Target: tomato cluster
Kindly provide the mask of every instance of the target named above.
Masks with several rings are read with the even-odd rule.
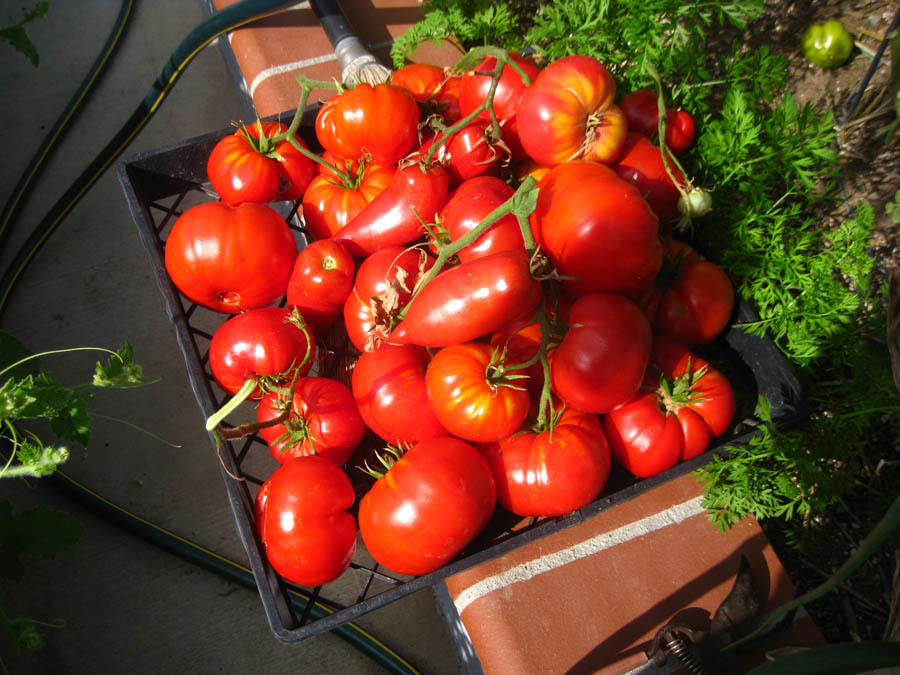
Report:
[[[166,243],[165,262],[173,283],[190,301],[230,315],[212,337],[209,361],[212,375],[224,392],[257,399],[256,423],[222,430],[217,415],[207,425],[221,434],[260,433],[279,465],[257,493],[256,524],[271,564],[285,579],[304,585],[326,584],[344,572],[355,555],[357,532],[375,561],[399,574],[425,574],[458,556],[500,508],[522,516],[559,516],[583,507],[603,493],[614,461],[638,478],[652,475],[699,454],[729,428],[735,407],[734,392],[725,377],[692,350],[713,340],[730,322],[734,296],[727,274],[673,234],[688,183],[675,157],[693,143],[693,121],[686,112],[667,110],[649,90],[618,97],[614,80],[602,63],[586,55],[562,58],[543,67],[523,56],[487,47],[458,74],[420,63],[399,69],[389,84],[361,84],[332,96],[318,111],[314,130],[322,150],[317,156],[285,125],[256,125],[223,139],[208,158],[209,182],[223,200],[194,206],[178,218]],[[308,243],[299,249],[283,218],[268,204],[281,198],[300,202]],[[324,366],[324,352],[344,356],[343,381]],[[354,493],[360,467],[376,479]],[[372,457],[373,438],[385,448]]]

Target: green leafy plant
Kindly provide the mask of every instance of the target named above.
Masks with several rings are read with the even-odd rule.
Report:
[[[29,10],[22,9],[22,17],[20,21],[0,28],[0,37],[7,42],[17,51],[23,54],[36,68],[39,64],[39,56],[36,48],[25,31],[25,26],[30,23],[45,16],[49,8],[49,0],[42,0],[34,4],[33,8]]]
[[[5,466],[0,469],[0,478],[30,476],[39,477],[50,473],[69,457],[68,447],[61,444],[46,445],[33,431],[21,429],[23,420],[48,419],[53,433],[61,440],[87,445],[91,434],[89,406],[95,400],[90,388],[131,388],[143,385],[142,367],[134,363],[132,346],[127,343],[118,351],[96,349],[112,355],[106,364],[98,362],[91,382],[70,388],[63,386],[54,374],[40,370],[39,357],[51,354],[72,352],[78,349],[60,350],[33,355],[17,340],[9,334],[0,333],[0,351],[4,355],[0,365],[0,375],[9,377],[0,387],[0,439],[11,447]]]
[[[134,362],[132,347],[127,343],[118,351],[90,348],[110,355],[106,363],[97,362],[90,382],[72,387],[63,386],[55,374],[41,369],[40,357],[82,350],[68,349],[33,354],[13,336],[0,331],[0,456],[5,460],[0,469],[0,478],[25,478],[46,476],[69,458],[68,442],[87,446],[91,438],[90,407],[95,400],[90,390],[97,388],[132,388],[144,385],[142,367]],[[50,558],[77,542],[83,529],[82,524],[71,515],[41,506],[16,513],[8,500],[0,501],[0,579],[21,582],[26,573],[28,556]],[[14,650],[20,654],[37,651],[46,644],[46,628],[62,628],[66,622],[59,620],[50,622],[26,616],[11,616],[0,608],[0,625],[5,625],[12,633]],[[48,420],[51,431],[61,442],[46,442],[33,430],[24,426],[37,420]],[[0,672],[6,670],[0,660]]]

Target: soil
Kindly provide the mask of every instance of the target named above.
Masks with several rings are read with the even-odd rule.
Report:
[[[900,268],[900,228],[884,210],[900,188],[900,142],[896,136],[888,142],[883,131],[896,117],[890,84],[891,56],[888,48],[872,72],[877,52],[900,6],[896,0],[829,0],[814,2],[767,0],[765,13],[746,34],[790,58],[788,88],[801,104],[808,103],[821,113],[832,111],[837,122],[844,200],[832,213],[824,214],[823,227],[833,227],[848,218],[848,211],[864,200],[874,208],[878,220],[870,246],[877,263],[877,273],[886,277],[892,268]],[[800,594],[820,584],[850,557],[883,513],[871,508],[871,489],[882,490],[892,499],[900,482],[900,442],[893,431],[875,430],[871,433],[865,455],[871,460],[870,471],[859,479],[866,486],[847,495],[833,510],[813,525],[825,537],[800,551],[788,544],[785,532],[779,522],[762,523]],[[805,607],[829,642],[884,639],[892,594],[898,593],[894,574],[899,560],[893,546],[885,546],[839,588]],[[809,24],[835,18],[841,20],[855,38],[856,46],[848,64],[827,71],[808,63],[799,47],[800,38]]]

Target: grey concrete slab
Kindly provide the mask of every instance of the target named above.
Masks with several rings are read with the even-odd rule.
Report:
[[[93,439],[86,451],[75,448],[64,470],[104,497],[219,554],[246,564],[227,503],[219,469],[189,388],[183,362],[114,169],[100,179],[51,236],[20,279],[0,317],[0,329],[13,333],[34,351],[80,346],[119,348],[127,338],[147,376],[160,381],[140,390],[99,394],[95,411],[146,429],[178,447],[165,444],[122,423],[104,418],[93,419]],[[1,584],[0,606],[4,611],[66,622],[66,628],[52,630],[46,650],[29,658],[12,655],[7,633],[0,627],[0,656],[11,673],[225,673],[253,670],[260,672],[383,672],[369,658],[330,633],[286,646],[271,635],[258,595],[176,557],[82,509],[43,482],[0,481],[0,499],[9,499],[16,510],[43,504],[73,513],[87,526],[80,543],[51,560],[32,560],[24,583]],[[27,27],[42,59],[38,69],[0,42],[0,133],[5,140],[0,172],[0,198],[6,199],[33,152],[93,62],[120,8],[113,0],[52,1],[48,17]],[[0,256],[2,269],[52,204],[135,109],[177,45],[203,17],[199,4],[182,0],[138,2],[120,50],[96,90],[49,163]],[[155,115],[126,151],[127,156],[223,128],[240,116],[240,103],[218,51],[210,47],[198,54]],[[449,673],[458,671],[450,637],[429,591],[423,591],[368,614],[358,622],[424,672]],[[86,381],[99,357],[92,353],[44,358],[44,364],[69,385]],[[0,2],[0,20],[17,17],[21,3]]]

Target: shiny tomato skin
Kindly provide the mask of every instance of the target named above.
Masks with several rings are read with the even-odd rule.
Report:
[[[336,464],[317,455],[292,459],[280,466],[261,487],[255,499],[255,522],[267,558],[273,569],[287,581],[304,586],[318,586],[334,580],[348,568],[356,552],[357,525],[352,516],[346,511],[353,505],[355,494],[350,479]]]
[[[247,203],[233,208],[222,202],[206,202],[190,207],[176,221],[165,243],[165,264],[168,274],[179,291],[192,301],[218,312],[233,313],[274,304],[283,296],[297,255],[297,244],[283,218],[274,210],[263,204]]]
[[[242,130],[225,137],[216,144],[207,161],[207,173],[211,186],[225,203],[234,206],[243,203],[268,203],[274,201],[278,193],[279,181],[278,171],[274,161],[254,149],[245,136]]]
[[[491,143],[488,137],[490,122],[486,120],[477,119],[456,133],[452,137],[446,144],[446,154],[448,158],[447,168],[449,177],[452,185],[457,185],[470,178],[483,175],[497,175],[504,152],[497,146]]]
[[[359,512],[360,533],[368,551],[377,562],[395,573],[417,575],[433,572],[449,562],[488,524],[496,503],[496,489],[491,471],[484,457],[470,444],[454,437],[441,437],[423,441],[415,445],[396,461],[385,476],[379,479],[361,500]]]
[[[639,133],[651,139],[656,139],[658,135],[659,108],[656,94],[648,89],[641,89],[630,93],[621,100],[619,105],[626,117],[629,131]],[[665,141],[667,146],[677,155],[684,153],[690,148],[693,143],[695,134],[695,123],[693,117],[687,112],[683,110],[675,110],[666,108],[666,122]]]
[[[347,297],[343,309],[344,325],[351,342],[361,351],[371,351],[387,339],[390,328],[385,322],[390,321],[410,300],[413,288],[419,276],[430,268],[432,259],[421,250],[405,248],[400,246],[388,246],[369,255],[360,263],[351,293]]]
[[[390,335],[390,342],[397,344],[413,344],[436,347],[471,341],[488,334],[515,318],[534,309],[542,297],[540,283],[531,276],[528,255],[523,251],[505,251],[463,263],[439,274],[421,289],[408,305],[405,317]]]
[[[651,285],[662,265],[663,251],[658,235],[658,219],[638,189],[621,178],[609,167],[592,162],[572,161],[554,167],[540,180],[537,204],[530,221],[533,233],[538,244],[564,278],[562,285],[566,292],[575,297],[595,292],[612,292],[634,297]]]
[[[347,297],[352,291],[355,273],[354,261],[340,243],[327,239],[311,242],[301,250],[297,257],[286,291],[287,305],[298,309],[314,335],[319,336],[326,332],[341,314]]]
[[[308,341],[305,333],[291,321],[291,310],[279,307],[268,307],[251,310],[230,318],[216,330],[210,342],[209,363],[212,374],[223,390],[232,395],[238,392],[248,380],[263,377],[273,377],[282,382],[288,382],[295,372],[300,377],[310,370],[316,343]],[[300,370],[296,368],[307,355],[307,351],[311,356]],[[252,393],[252,398],[260,398],[263,392],[258,388]]]
[[[414,63],[405,65],[391,73],[390,83],[408,90],[417,102],[424,103],[437,91],[446,79],[443,69],[431,64]]]
[[[596,293],[581,297],[572,304],[569,319],[569,328],[550,360],[551,388],[564,402],[579,411],[599,414],[607,412],[631,399],[641,384],[649,360],[652,337],[650,323],[641,309],[630,300],[614,294]]]
[[[561,423],[554,427],[553,432],[524,432],[510,436],[498,442],[478,446],[491,467],[497,487],[498,502],[510,512],[523,516],[558,516],[568,514],[592,502],[605,487],[610,473],[610,451],[605,436],[594,428],[593,433],[577,425]]]
[[[259,122],[242,128],[218,142],[207,160],[207,173],[213,188],[225,203],[234,206],[246,202],[267,203],[277,200],[295,200],[301,196],[312,178],[314,170],[313,161],[298,150],[286,139],[275,146],[271,157],[256,150],[247,135],[258,142],[262,132],[268,138],[287,130],[287,126],[277,122]],[[306,149],[306,143],[296,134],[294,139]]]
[[[396,170],[392,165],[378,164],[366,164],[361,167],[359,163],[353,160],[345,160],[326,152],[321,156],[324,160],[355,177],[356,181],[352,187],[345,186],[337,174],[317,164],[317,175],[312,179],[303,196],[302,202],[304,222],[307,229],[314,240],[330,238],[348,223],[374,199],[390,186]]]
[[[660,225],[664,228],[670,227],[679,220],[681,214],[678,209],[678,202],[681,194],[673,181],[666,171],[660,148],[643,135],[632,132],[628,134],[622,152],[612,166],[616,173],[626,181],[635,185],[644,197],[658,217]],[[674,176],[682,185],[685,181],[683,175],[676,167],[671,166]]]
[[[684,447],[684,437],[678,417],[663,413],[655,392],[640,392],[634,399],[611,411],[603,417],[603,425],[613,456],[620,465],[637,477],[650,477],[673,467],[680,461]]]
[[[321,377],[303,377],[295,383],[292,404],[275,392],[269,392],[262,399],[257,407],[257,422],[264,423],[278,417],[286,410],[290,409],[290,418],[283,423],[261,428],[258,433],[267,443],[273,457],[281,464],[292,458],[313,455],[321,456],[340,466],[348,461],[362,440],[366,430],[365,424],[358,412],[352,393],[347,386],[333,379]],[[295,433],[294,437],[282,438],[289,433]]]
[[[615,459],[637,477],[649,477],[699,455],[707,449],[712,438],[726,432],[736,410],[733,391],[727,379],[706,361],[692,353],[688,348],[665,336],[655,336],[653,344],[650,363],[642,389],[631,401],[611,411],[603,417],[603,424]],[[666,393],[674,390],[672,381],[687,374],[695,378],[680,401]],[[667,390],[660,388],[660,378],[665,378],[670,384]]]
[[[692,390],[695,394],[688,406],[694,412],[701,417],[708,427],[713,437],[720,436],[728,430],[736,409],[736,402],[733,389],[727,378],[707,361],[694,353],[686,346],[670,338],[663,336],[654,336],[650,362],[666,377],[673,378],[689,373],[704,372],[703,376],[695,381]]]
[[[666,145],[677,155],[682,154],[688,150],[693,144],[695,136],[695,122],[693,116],[685,110],[671,110],[667,112],[668,118],[665,139]]]
[[[363,82],[327,101],[317,114],[316,129],[317,137],[323,148],[336,155],[350,159],[360,159],[367,156],[374,162],[384,164],[395,164],[413,148],[416,138],[420,114],[415,98],[406,88],[384,83],[373,85]]]
[[[721,267],[709,261],[701,260],[680,266],[677,276],[671,285],[662,289],[658,310],[653,319],[653,324],[657,332],[670,337],[689,346],[701,345],[710,342],[726,328],[732,315],[734,300],[734,290],[729,278]]]
[[[368,427],[382,439],[392,444],[413,443],[431,438],[449,435],[432,411],[428,398],[425,380],[425,373],[428,361],[428,352],[422,347],[411,345],[394,345],[386,344],[373,351],[363,353],[359,358],[352,374],[351,389],[360,414]]]
[[[520,139],[524,148],[530,157],[540,164],[550,167],[579,158],[608,164],[617,157],[624,143],[627,127],[625,114],[613,103],[616,89],[613,78],[602,64],[592,57],[577,55],[559,58],[541,70],[534,82],[522,95],[517,118]]]
[[[432,408],[442,425],[453,435],[468,441],[482,443],[497,441],[515,432],[524,421],[528,413],[530,399],[520,380],[512,380],[507,384],[490,382],[486,374],[496,349],[489,344],[470,342],[442,347],[433,357],[426,369],[426,387]],[[520,375],[521,371],[512,371],[510,375]]]
[[[397,168],[389,187],[375,198],[331,238],[341,242],[353,258],[362,258],[384,247],[406,245],[425,234],[422,222],[431,223],[447,199],[449,187],[449,176],[444,168],[436,165],[426,169],[417,164]]]
[[[457,241],[480,224],[485,217],[512,197],[514,189],[498,177],[490,176],[478,176],[465,181],[455,190],[439,213],[439,222],[446,230],[451,241]],[[457,254],[461,262],[471,260],[504,251],[517,250],[525,251],[525,246],[520,226],[514,214],[507,214],[495,223],[473,243],[460,250]]]
[[[517,71],[509,65],[505,65],[500,76],[493,99],[493,107],[497,118],[502,124],[502,139],[509,149],[513,160],[521,160],[527,156],[521,144],[518,131],[517,114],[520,98],[528,86]],[[471,113],[486,100],[492,83],[491,75],[482,73],[493,70],[497,64],[495,57],[488,57],[478,66],[463,74],[459,87],[459,105],[461,117],[465,117]],[[517,63],[533,82],[541,70],[533,60],[515,53],[510,53],[510,57]],[[477,115],[482,119],[490,119],[490,111],[484,110]]]

